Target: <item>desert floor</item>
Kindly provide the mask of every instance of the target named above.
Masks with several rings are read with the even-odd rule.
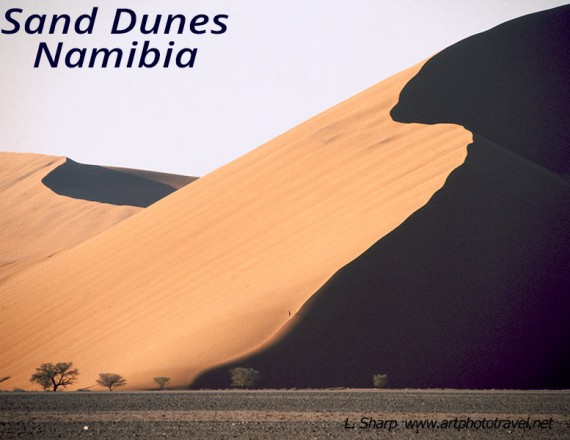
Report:
[[[242,439],[331,438],[484,438],[558,438],[570,438],[570,391],[470,391],[448,390],[293,390],[281,391],[261,390],[257,391],[207,391],[113,392],[4,393],[0,393],[0,438],[93,438],[104,439],[127,438],[238,438]],[[544,428],[527,429],[520,427],[461,428],[461,423],[477,423],[483,419],[500,423],[527,421],[542,423]],[[406,420],[436,420],[440,427],[413,429],[406,427]],[[440,426],[448,422],[449,428]]]

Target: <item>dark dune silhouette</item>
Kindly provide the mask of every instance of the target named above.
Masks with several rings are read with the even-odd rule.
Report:
[[[458,124],[493,141],[542,166],[562,174],[570,175],[570,31],[570,5],[517,19],[455,44],[425,63],[420,73],[407,84],[401,94],[399,103],[391,112],[393,119],[400,122],[421,122],[430,124],[445,122]]]
[[[568,51],[570,47],[570,7],[564,7],[517,19],[461,42],[435,56],[406,86],[392,114],[397,121],[430,123],[451,122],[465,126],[475,134],[464,164],[452,172],[445,185],[427,204],[350,264],[341,269],[306,303],[284,332],[282,340],[258,353],[207,372],[194,382],[193,387],[228,386],[228,368],[238,365],[260,369],[265,387],[371,387],[374,373],[387,373],[391,387],[522,388],[554,388],[570,386],[570,329],[569,325],[570,247],[570,183],[567,178],[569,138]]]
[[[171,176],[161,173],[157,173],[139,170],[132,170],[81,164],[67,158],[65,163],[55,169],[42,179],[42,183],[59,195],[80,199],[118,205],[127,205],[141,207],[146,207],[165,197],[196,178],[183,176]]]

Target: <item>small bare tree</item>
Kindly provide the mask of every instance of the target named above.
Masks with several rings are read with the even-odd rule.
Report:
[[[375,388],[385,388],[388,382],[388,378],[387,374],[377,374],[373,375],[373,384]]]
[[[259,371],[252,368],[237,367],[230,370],[231,380],[231,388],[253,388],[259,383],[261,379],[261,375]]]
[[[126,385],[126,380],[122,376],[118,374],[108,373],[99,373],[99,379],[95,382],[98,384],[109,389],[109,391],[113,391],[113,390],[118,387]]]
[[[154,382],[158,385],[160,390],[163,390],[170,380],[170,378],[166,377],[155,377],[154,380]]]
[[[60,387],[66,388],[69,384],[70,385],[76,382],[79,372],[77,368],[73,368],[73,362],[61,362],[56,364],[50,363],[45,363],[36,368],[36,372],[31,377],[30,382],[39,384],[43,389],[45,391],[51,388],[54,393]]]
[[[11,376],[5,376],[7,377],[0,378],[0,383],[6,381],[6,380],[10,379]]]

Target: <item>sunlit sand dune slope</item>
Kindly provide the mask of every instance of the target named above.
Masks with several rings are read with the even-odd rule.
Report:
[[[103,167],[79,164],[67,158],[32,154],[0,152],[0,279],[35,262],[40,261],[95,235],[138,212],[143,201],[149,204],[169,194],[193,179],[185,177],[133,170],[108,170]]]
[[[82,373],[77,387],[92,386],[99,372],[117,372],[126,377],[131,388],[151,387],[154,375],[171,376],[175,385],[185,385],[205,369],[253,351],[270,340],[300,307],[331,275],[401,223],[424,204],[443,185],[449,173],[463,162],[472,135],[461,127],[449,125],[402,124],[393,121],[389,113],[403,87],[421,66],[417,66],[393,77],[293,129],[252,152],[167,197],[103,233],[71,249],[10,278],[0,285],[0,362],[5,374],[13,377],[5,386],[30,387],[29,376],[40,362],[72,360]]]

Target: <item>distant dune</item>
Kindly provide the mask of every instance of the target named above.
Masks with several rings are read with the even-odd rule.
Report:
[[[65,158],[32,154],[10,153],[0,153],[0,279],[34,262],[40,261],[62,250],[77,244],[99,233],[139,211],[139,209],[131,206],[116,206],[92,203],[58,196],[40,181],[67,162]]]
[[[138,177],[146,180],[165,185],[175,190],[179,189],[197,179],[197,177],[192,177],[180,175],[144,170],[117,167],[105,166],[106,169]]]
[[[409,123],[458,123],[475,133],[465,163],[451,174],[443,188],[434,195],[430,202],[347,266],[341,269],[305,304],[295,321],[282,332],[283,339],[260,353],[205,374],[194,386],[227,386],[227,369],[233,365],[247,365],[262,370],[265,386],[286,387],[343,386],[370,387],[373,373],[386,373],[393,387],[530,388],[570,387],[570,353],[570,226],[570,156],[570,6],[517,19],[454,45],[429,60],[403,90],[398,104],[391,113],[396,120]]]
[[[34,262],[40,261],[77,244],[105,230],[139,211],[135,206],[144,198],[148,204],[172,192],[184,182],[194,180],[183,176],[171,176],[171,182],[162,173],[152,173],[136,170],[124,170],[108,171],[102,167],[80,164],[65,158],[32,154],[0,152],[0,279]],[[105,203],[91,203],[84,200],[105,201],[101,194],[116,195],[116,199],[120,198],[123,206],[115,206]],[[132,177],[130,173],[148,173],[138,177]],[[67,193],[68,197],[61,197],[53,192]],[[159,183],[151,180],[155,175],[160,179]],[[161,191],[151,191],[155,187],[159,187]],[[166,186],[170,182],[176,185]]]
[[[155,375],[168,375],[177,386],[188,385],[202,370],[245,354],[267,342],[335,271],[355,258],[427,202],[451,171],[463,162],[471,135],[460,127],[447,125],[436,126],[399,124],[388,115],[405,83],[418,71],[419,66],[391,78],[299,126],[237,160],[161,200],[118,225],[66,251],[13,276],[0,286],[0,364],[12,378],[7,386],[31,387],[29,376],[42,361],[73,360],[82,373],[79,387],[92,385],[99,372],[117,372],[127,377],[130,388],[150,387]]]

